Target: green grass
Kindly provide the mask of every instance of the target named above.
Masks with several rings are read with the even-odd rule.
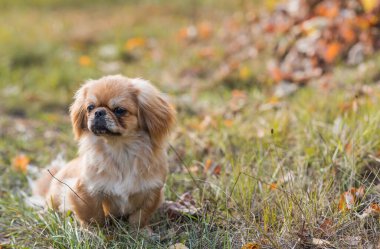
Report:
[[[191,248],[239,248],[245,243],[256,242],[263,248],[308,248],[307,237],[327,240],[337,248],[366,248],[379,243],[380,223],[379,216],[371,216],[361,220],[358,216],[369,204],[380,202],[379,152],[380,148],[379,122],[380,89],[374,79],[380,65],[379,54],[375,55],[359,68],[340,66],[333,73],[331,88],[305,87],[282,99],[273,98],[272,93],[274,87],[263,72],[265,53],[254,59],[249,79],[240,79],[238,74],[224,81],[218,81],[210,75],[223,60],[224,42],[215,35],[208,40],[188,44],[177,37],[178,30],[192,23],[194,16],[199,23],[207,19],[216,31],[231,14],[231,9],[241,11],[242,5],[228,3],[215,5],[215,1],[197,2],[195,16],[190,1],[180,3],[169,1],[144,1],[138,4],[114,2],[109,5],[70,2],[61,6],[59,1],[41,1],[25,6],[17,1],[11,4],[6,3],[6,8],[0,17],[0,47],[3,52],[0,62],[0,248],[45,248],[49,246],[56,248],[165,248],[176,243],[182,243]],[[59,214],[52,211],[40,212],[27,207],[23,202],[24,194],[30,193],[25,174],[15,172],[11,166],[13,157],[24,154],[31,159],[31,164],[41,168],[47,166],[61,152],[67,160],[76,156],[76,150],[67,111],[74,92],[82,82],[109,73],[103,66],[118,63],[115,72],[132,77],[143,77],[150,80],[171,95],[178,112],[178,124],[169,142],[175,150],[169,149],[170,172],[165,191],[166,199],[174,201],[186,191],[191,192],[201,212],[195,217],[183,217],[178,220],[170,219],[163,210],[159,210],[152,220],[152,228],[159,238],[131,235],[125,221],[115,220],[102,228],[81,229],[72,214]],[[343,212],[338,209],[340,195],[351,188],[365,185],[365,197],[356,203],[353,210]],[[127,40],[136,37],[146,39],[148,45],[126,54],[124,47]],[[216,48],[217,52],[210,61],[197,56],[198,50],[208,46]],[[184,72],[199,68],[206,70],[200,77],[188,77]],[[206,165],[221,166],[220,174],[204,170]],[[109,45],[115,50],[109,57],[100,51]],[[89,66],[79,64],[82,55],[91,59]],[[233,89],[239,89],[246,95],[239,99]],[[354,245],[353,238],[359,238],[359,245]],[[282,184],[284,176],[292,176]],[[271,188],[277,181],[277,189]],[[332,224],[326,229],[326,221]]]

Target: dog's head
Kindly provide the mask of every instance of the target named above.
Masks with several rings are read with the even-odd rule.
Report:
[[[75,95],[75,100],[70,109],[71,119],[75,138],[79,139],[83,136],[87,135],[102,136],[108,139],[124,139],[139,132],[146,132],[150,137],[153,144],[156,145],[160,144],[170,131],[174,123],[175,117],[175,111],[156,88],[147,81],[140,79],[131,79],[118,75],[113,76],[108,76],[95,80],[91,80],[86,83],[79,89]]]

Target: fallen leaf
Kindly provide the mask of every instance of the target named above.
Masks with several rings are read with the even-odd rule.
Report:
[[[229,128],[233,126],[233,120],[229,119],[227,119],[223,121],[224,125]]]
[[[214,168],[213,170],[213,174],[216,175],[220,175],[221,171],[221,167],[218,163]]]
[[[269,190],[273,190],[272,191],[277,189],[277,183],[271,183],[269,187],[271,189]]]
[[[179,30],[178,33],[177,37],[181,40],[194,40],[197,36],[198,32],[196,27],[194,26],[187,26],[189,27],[184,27]]]
[[[333,231],[333,222],[332,220],[327,218],[328,219],[324,219],[324,220],[320,226],[319,227],[325,235],[330,236]]]
[[[215,175],[220,175],[221,171],[221,165],[216,163],[213,163],[211,159],[207,159],[204,165],[204,169],[203,173],[207,174],[208,173],[210,172]]]
[[[193,216],[197,216],[200,210],[200,209],[195,206],[196,204],[190,192],[187,192],[182,195],[181,195],[177,201],[165,201],[163,207],[169,218],[173,219],[177,219],[181,217],[190,215]]]
[[[251,71],[250,70],[247,66],[244,66],[240,68],[239,71],[239,78],[242,80],[247,80],[249,79],[251,75]]]
[[[80,65],[86,67],[92,65],[92,61],[90,57],[86,55],[81,55],[83,56],[80,56],[78,61]]]
[[[343,38],[346,42],[351,43],[353,43],[356,39],[356,34],[352,28],[351,27],[351,26],[346,25],[342,25],[340,29],[341,34]]]
[[[328,43],[326,50],[325,55],[324,53],[324,58],[326,62],[331,63],[335,60],[341,51],[342,47],[343,46],[339,43],[337,42],[333,42],[329,44]]]
[[[351,210],[353,207],[355,202],[355,198],[352,194],[351,192],[347,191],[341,195],[338,207],[340,211]]]
[[[246,244],[241,247],[241,249],[259,249],[261,248],[260,245],[254,242],[250,242]]]
[[[14,158],[13,158],[12,162],[12,166],[14,170],[18,172],[25,173],[27,172],[28,165],[30,161],[30,159],[25,155],[19,155]]]
[[[144,46],[146,43],[146,39],[144,38],[139,37],[136,37],[128,39],[124,45],[124,47],[127,51],[131,51],[137,48]]]
[[[338,206],[338,209],[341,211],[351,210],[354,206],[355,202],[356,202],[364,197],[365,191],[365,190],[364,186],[362,186],[358,188],[352,188],[348,191],[347,191],[342,194],[341,194]]]
[[[202,39],[209,39],[207,38],[211,37],[213,29],[212,30],[212,25],[208,22],[201,22],[201,23],[197,25],[198,36]]]
[[[375,203],[372,203],[371,205],[366,208],[362,214],[357,215],[360,219],[364,219],[370,216],[377,215],[379,215],[380,213],[380,208],[379,204]]]
[[[279,81],[283,80],[284,76],[280,68],[276,66],[274,66],[270,68],[269,71],[271,75],[271,76],[275,82],[281,82]]]
[[[340,10],[338,5],[337,4],[330,1],[326,1],[316,7],[315,11],[317,15],[326,17],[330,18],[334,18],[338,16]]]
[[[212,160],[211,159],[207,159],[204,166],[204,173],[208,172],[209,168],[210,169],[212,162]]]
[[[370,206],[373,211],[377,213],[380,213],[380,205],[376,203],[372,203]]]

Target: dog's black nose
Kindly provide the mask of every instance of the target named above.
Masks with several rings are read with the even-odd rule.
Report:
[[[97,110],[95,113],[95,117],[98,118],[106,115],[106,111],[104,110]]]

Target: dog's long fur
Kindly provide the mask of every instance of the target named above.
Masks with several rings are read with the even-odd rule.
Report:
[[[75,100],[70,109],[71,120],[75,137],[79,142],[79,156],[63,167],[53,167],[39,178],[34,189],[34,195],[44,197],[48,206],[61,211],[72,210],[79,221],[84,225],[95,221],[102,224],[108,214],[117,217],[127,217],[132,225],[143,227],[147,224],[150,216],[158,207],[163,199],[162,191],[167,173],[166,141],[175,121],[175,112],[159,91],[147,81],[140,79],[131,79],[117,75],[86,82],[75,94]],[[126,112],[119,116],[116,111],[117,106]],[[69,185],[72,189],[68,188],[65,184]],[[50,173],[54,175],[54,180]]]

